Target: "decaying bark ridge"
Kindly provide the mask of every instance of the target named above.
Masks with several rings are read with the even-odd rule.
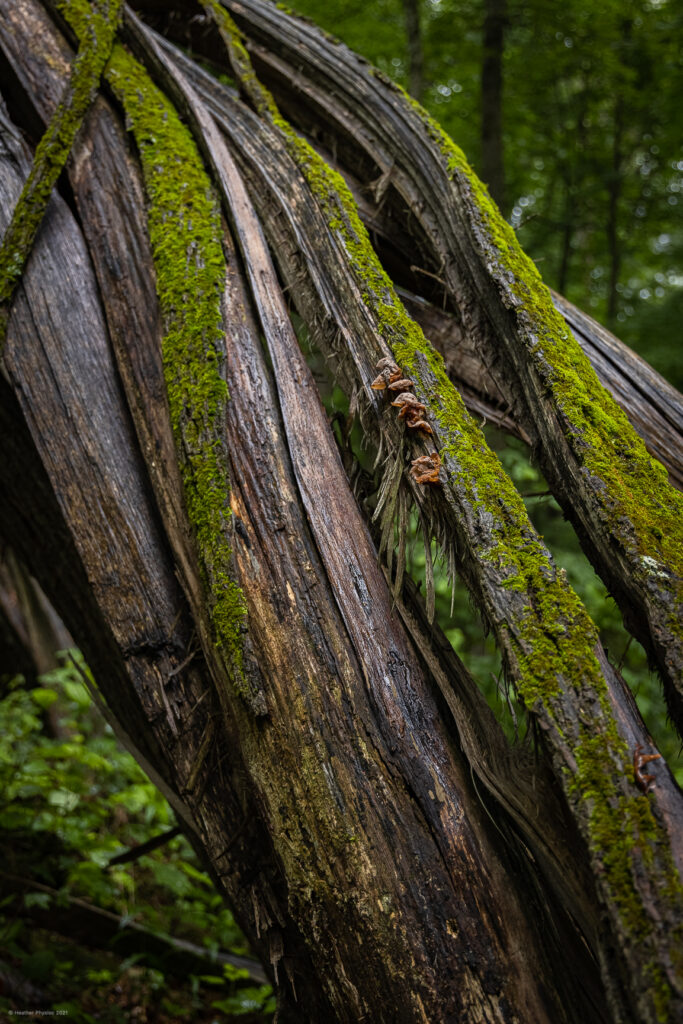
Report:
[[[198,27],[205,55],[238,83],[242,97],[206,73],[126,8],[99,89],[66,162],[68,205],[54,192],[10,310],[0,398],[5,453],[0,463],[0,529],[41,583],[86,655],[121,736],[168,797],[278,987],[280,1020],[483,1021],[675,1020],[683,1007],[683,980],[676,974],[681,922],[681,795],[663,761],[654,763],[655,789],[638,789],[632,751],[652,743],[625,687],[604,656],[593,625],[526,517],[525,509],[456,393],[442,361],[409,317],[371,247],[346,183],[283,118],[289,116],[368,188],[362,212],[416,310],[445,288],[450,320],[473,338],[468,401],[494,408],[535,446],[551,485],[601,569],[656,655],[671,638],[675,566],[669,537],[652,547],[681,498],[649,464],[636,434],[604,394],[537,282],[500,269],[514,249],[455,151],[396,90],[315,31],[258,0],[227,5],[136,5],[172,38]],[[0,170],[2,229],[22,215],[21,191],[32,162],[20,133],[55,124],[78,44],[93,31],[92,4],[0,0],[5,92]],[[467,672],[431,620],[433,611],[402,578],[407,518],[411,507],[464,579],[503,653],[506,673],[540,732],[538,753],[509,745]],[[381,472],[376,482],[358,476],[358,504],[289,319],[291,302],[357,410]],[[412,382],[432,433],[407,429],[374,381],[379,358],[393,358]],[[630,508],[599,473],[602,444],[630,486],[652,477],[640,518],[617,527]],[[641,388],[638,428],[661,447],[679,418],[656,427]],[[603,414],[579,425],[568,365]],[[417,483],[410,461],[439,450],[439,485]],[[673,715],[680,667],[675,653],[662,664]],[[633,588],[624,579],[636,552],[642,564]],[[249,38],[256,70],[226,6]],[[502,344],[503,372],[491,360]]]

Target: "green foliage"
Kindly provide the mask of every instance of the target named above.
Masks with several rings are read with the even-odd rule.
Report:
[[[122,845],[111,825],[121,825],[126,844],[144,841],[151,829],[163,829],[171,824],[171,813],[165,801],[126,752],[119,748],[108,725],[102,728],[77,668],[67,655],[61,668],[42,677],[39,689],[26,690],[16,681],[0,708],[0,828],[44,830],[57,834],[67,847],[86,853],[88,859],[70,864],[66,880],[67,886],[79,882],[81,894],[115,906],[123,890],[123,871],[102,875],[101,868]],[[59,738],[51,738],[44,733],[41,712],[56,705],[60,712]]]
[[[188,940],[200,946],[248,954],[247,942],[182,835],[131,864],[107,868],[110,858],[172,827],[174,820],[170,806],[128,753],[121,749],[109,726],[103,722],[84,685],[81,673],[86,670],[78,651],[62,653],[60,668],[41,677],[39,687],[27,691],[21,678],[14,680],[0,706],[0,844],[6,871],[25,874],[69,897],[77,896],[157,932]],[[230,968],[213,982],[220,987],[207,994],[205,984],[198,980],[193,992],[176,992],[158,964],[153,968],[107,954],[95,954],[4,916],[0,905],[0,947],[21,965],[22,972],[64,997],[52,1007],[66,1009],[74,1021],[129,1021],[128,998],[131,1006],[162,996],[169,1004],[159,1021],[203,1020],[209,1002],[217,1002],[208,1020],[257,1011],[264,1020],[274,1011],[270,986],[255,987],[243,973]],[[23,897],[26,908],[50,907],[53,897],[37,888]],[[0,997],[0,1012],[11,1007],[9,1001]],[[101,1005],[109,1005],[108,1016],[100,1016]]]

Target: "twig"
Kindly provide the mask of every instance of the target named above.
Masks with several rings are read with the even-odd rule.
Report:
[[[151,838],[147,841],[129,849],[120,854],[115,856],[108,861],[107,868],[134,861],[171,841],[172,839],[181,834],[181,830],[177,825],[175,827]]]

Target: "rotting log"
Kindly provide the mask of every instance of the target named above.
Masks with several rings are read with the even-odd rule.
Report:
[[[372,251],[345,185],[291,129],[253,75],[247,52],[217,4],[207,4],[201,28],[257,113],[126,12],[98,95],[77,137],[65,170],[76,217],[54,193],[10,312],[0,411],[8,443],[0,468],[4,494],[0,527],[36,575],[83,649],[121,736],[168,797],[278,987],[280,1020],[488,1021],[676,1020],[682,1003],[675,950],[680,923],[681,795],[663,763],[654,765],[655,789],[637,789],[631,752],[652,743],[628,694],[599,647],[594,627],[528,522],[520,501],[462,407],[441,362],[404,311]],[[431,611],[401,577],[409,507],[418,507],[427,546],[433,534],[465,578],[504,655],[507,672],[542,735],[536,756],[508,744],[469,676],[431,620]],[[55,23],[37,0],[1,1],[0,34],[12,117],[51,125],[88,17],[84,4],[49,4],[67,20]],[[286,301],[292,300],[355,402],[367,437],[385,463],[372,527],[353,498],[313,381],[290,323]],[[432,430],[431,438],[410,437],[372,384],[377,359],[390,353],[413,378]],[[12,125],[2,136],[3,229],[31,166],[25,145]],[[444,466],[440,485],[427,492],[408,471],[408,460],[436,443]]]
[[[679,535],[683,497],[671,488],[660,467],[652,460],[616,403],[606,394],[558,312],[533,263],[523,253],[510,226],[505,222],[459,150],[427,113],[386,78],[342,45],[262,0],[225,0],[248,42],[257,75],[272,89],[285,117],[297,128],[320,140],[365,184],[382,182],[383,201],[396,221],[408,220],[419,265],[441,278],[465,326],[531,443],[550,487],[573,525],[587,554],[620,607],[626,623],[659,668],[671,719],[683,732],[683,548]],[[217,46],[204,42],[205,47],[216,60]],[[154,2],[137,6],[154,10]]]
[[[440,723],[422,673],[396,619],[393,623],[395,654],[386,665],[377,633],[372,674],[361,671],[304,520],[273,398],[235,257],[230,258],[223,316],[233,344],[222,360],[235,359],[227,434],[236,464],[231,499],[236,521],[236,568],[250,612],[252,643],[260,652],[259,664],[245,652],[243,670],[268,679],[269,715],[259,715],[201,651],[186,665],[192,640],[182,621],[188,614],[165,547],[120,389],[90,265],[68,210],[55,198],[56,237],[51,251],[47,217],[11,314],[6,353],[7,373],[20,390],[23,408],[4,401],[6,416],[28,421],[45,461],[42,544],[34,548],[26,534],[38,511],[7,466],[8,525],[48,585],[53,543],[69,523],[76,533],[69,550],[72,580],[65,615],[97,672],[98,683],[132,748],[162,785],[225,885],[257,950],[275,975],[280,969],[282,1016],[296,999],[309,1020],[332,1014],[353,1021],[383,1005],[389,1017],[401,983],[405,1020],[468,1013],[468,1007],[486,1005],[485,1019],[503,1020],[506,1002],[524,1006],[527,1018],[542,1020],[564,1012],[540,993],[527,966],[507,964],[520,931],[540,974],[545,954],[488,836],[489,826],[447,730]],[[41,11],[16,11],[30,33],[42,88],[33,98],[49,105],[48,75],[67,71]],[[374,574],[387,623],[391,622],[373,551],[365,539],[365,559],[348,597],[361,624],[364,573]],[[78,202],[88,162],[96,153],[99,174],[108,160],[86,134],[73,154],[74,191]],[[124,147],[113,169],[131,174],[126,138],[105,120],[111,148]],[[436,985],[433,965],[461,945],[448,986]],[[108,665],[92,648],[102,631],[111,632],[119,653]],[[107,247],[100,247],[98,271],[122,274],[123,265]],[[32,434],[14,429],[18,460],[27,459]],[[105,622],[83,638],[84,604]],[[65,271],[69,265],[82,273],[80,307]],[[156,482],[157,512],[172,518],[173,507]],[[295,920],[305,921],[311,950],[301,947]],[[69,237],[79,257],[62,255],[58,245]],[[433,772],[416,755],[414,744],[419,738]],[[47,449],[55,433],[64,441],[57,455]],[[359,542],[366,536],[357,511],[354,525]],[[51,298],[51,318],[35,313]],[[271,840],[257,832],[269,819]],[[32,318],[41,332],[28,341]],[[75,434],[67,422],[81,411]],[[478,916],[488,903],[491,924]],[[147,91],[148,113],[158,97]],[[253,785],[263,808],[255,813]],[[78,330],[68,334],[75,308]],[[19,194],[20,175],[15,175],[13,199]],[[61,601],[53,578],[50,596]],[[21,149],[11,155],[21,168]],[[433,886],[438,900],[424,898]]]
[[[486,461],[485,443],[455,404],[443,410],[450,389],[440,364],[432,359],[422,371],[435,373],[431,393],[439,398],[432,424],[446,467],[454,466],[455,485],[412,497],[419,505],[428,502],[438,538],[449,555],[458,541],[453,557],[497,637],[516,687],[541,725],[561,784],[593,858],[593,872],[603,893],[603,907],[613,914],[614,939],[635,969],[642,952],[642,927],[627,937],[630,910],[617,892],[625,869],[637,890],[639,869],[626,851],[617,868],[611,830],[632,830],[635,844],[642,843],[641,805],[629,781],[632,749],[649,741],[633,732],[634,719],[615,712],[622,684],[604,658],[591,625],[529,525],[516,496],[492,461],[490,468],[496,480],[489,505],[483,505],[475,482]],[[386,335],[387,304],[399,319],[402,311],[390,296],[390,283],[371,267],[372,253],[367,246],[362,255],[382,290],[378,298],[353,271],[363,239],[360,225],[352,220],[342,182],[326,171],[302,141],[289,134],[268,97],[249,74],[245,55],[226,26],[223,39],[237,50],[230,69],[243,80],[264,120],[260,122],[244,112],[234,98],[204,76],[204,95],[239,158],[290,293],[322,348],[337,362],[337,371],[350,393],[367,395],[377,355],[384,354],[377,340]],[[395,503],[386,519],[390,524],[403,492],[401,477],[406,475],[395,419],[367,400],[361,411],[366,432],[376,431],[377,445],[389,447],[389,470],[379,497]],[[660,863],[661,884],[671,895],[681,851]],[[603,963],[605,982],[628,986],[629,970],[619,974],[618,964],[607,968],[609,953]],[[404,319],[406,343],[393,352],[406,368],[415,336]],[[605,821],[595,814],[595,798],[606,808],[613,802],[620,808]],[[417,360],[429,358],[424,339],[417,343]],[[321,282],[319,266],[335,267],[335,274]],[[535,573],[526,558],[534,551],[542,568]],[[296,216],[303,217],[309,232],[297,234]],[[675,784],[664,801],[677,800]],[[340,237],[348,262],[339,258]],[[193,73],[200,90],[203,76]],[[295,217],[289,200],[295,195]],[[668,895],[660,908],[667,913]],[[647,929],[656,943],[655,928]],[[670,919],[673,930],[678,911]],[[192,70],[176,55],[189,74]],[[641,895],[649,903],[649,890]]]

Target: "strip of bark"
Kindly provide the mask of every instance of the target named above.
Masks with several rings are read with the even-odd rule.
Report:
[[[89,9],[83,41],[75,60],[61,100],[36,151],[30,173],[25,181],[10,222],[5,231],[0,248],[0,356],[3,349],[11,302],[47,207],[53,189],[71,150],[74,139],[95,96],[102,71],[111,51],[123,0],[105,0],[101,10],[97,7]]]

